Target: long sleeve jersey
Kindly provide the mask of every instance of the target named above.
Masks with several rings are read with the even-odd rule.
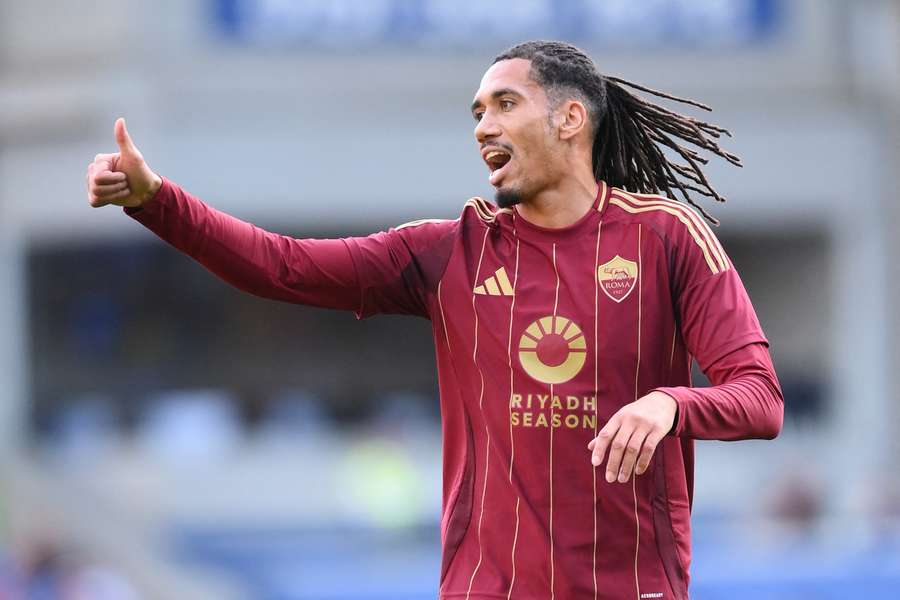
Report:
[[[601,183],[593,208],[569,228],[545,229],[523,219],[514,208],[500,209],[477,197],[467,201],[458,219],[415,221],[366,237],[323,240],[297,239],[268,232],[211,208],[166,179],[153,200],[127,214],[231,284],[264,298],[355,311],[360,318],[378,313],[414,314],[431,320],[439,374],[443,458],[440,599],[686,599],[688,595],[694,439],[774,438],[782,427],[783,401],[764,335],[739,276],[711,229],[686,205],[660,197],[634,194]],[[586,446],[615,412],[654,389],[667,393],[678,403],[675,425],[658,447],[647,471],[626,484],[605,482],[605,465],[593,467]],[[709,388],[691,388],[691,361],[695,359],[714,385]]]

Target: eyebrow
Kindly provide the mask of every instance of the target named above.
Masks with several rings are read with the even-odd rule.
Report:
[[[511,88],[503,88],[493,92],[491,95],[491,99],[496,99],[503,96],[508,95],[512,95],[520,98],[523,97],[522,94],[516,91]],[[478,108],[482,107],[483,103],[479,100],[476,99],[471,106],[471,112],[473,112]]]

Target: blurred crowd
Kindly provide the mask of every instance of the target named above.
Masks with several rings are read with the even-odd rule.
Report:
[[[76,547],[68,547],[55,540],[45,539],[31,541],[14,556],[0,554],[0,598],[7,600],[138,600],[142,597],[125,575],[112,565],[99,560],[92,560],[89,553]]]

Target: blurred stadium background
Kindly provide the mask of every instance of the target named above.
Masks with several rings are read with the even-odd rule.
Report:
[[[84,169],[95,153],[115,151],[112,122],[121,115],[151,166],[219,208],[275,231],[308,237],[366,233],[418,217],[455,217],[467,196],[492,196],[474,144],[468,104],[493,55],[516,41],[540,37],[568,39],[589,50],[603,71],[711,104],[715,121],[736,132],[729,148],[745,159],[743,171],[712,163],[710,176],[731,200],[712,209],[724,224],[717,230],[743,277],[768,335],[786,398],[785,430],[775,442],[699,443],[694,516],[693,597],[700,600],[897,598],[900,581],[900,401],[895,382],[900,366],[900,322],[893,304],[900,290],[900,4],[891,0],[523,0],[166,0],[0,1],[0,598],[401,600],[434,598],[438,574],[439,420],[429,327],[422,320],[380,317],[357,323],[352,315],[263,301],[234,291],[113,208],[90,210],[84,192]]]

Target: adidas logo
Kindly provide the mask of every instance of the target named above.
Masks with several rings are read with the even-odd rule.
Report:
[[[506,296],[513,296],[514,292],[512,286],[505,270],[502,266],[493,275],[489,277],[480,285],[474,287],[474,293],[479,295]]]

